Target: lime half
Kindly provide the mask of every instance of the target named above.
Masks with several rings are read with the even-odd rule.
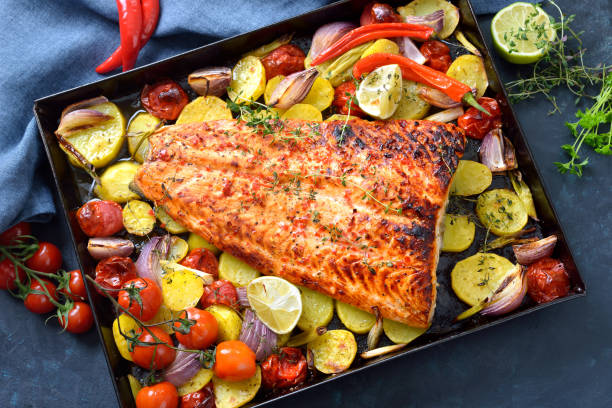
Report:
[[[550,17],[538,6],[524,2],[516,2],[500,10],[493,19],[491,25],[491,32],[495,48],[500,55],[509,62],[517,64],[529,64],[537,61],[546,54],[550,42],[554,40],[556,36],[555,30],[552,26]]]
[[[278,334],[290,333],[297,324],[302,312],[301,294],[298,288],[289,282],[279,277],[267,276],[262,276],[251,281],[247,287],[247,297],[251,306],[261,321],[273,331]]]
[[[359,107],[369,115],[378,119],[386,119],[392,116],[396,110],[400,102],[402,95],[402,76],[400,68],[397,64],[393,64],[380,67],[369,73],[360,84],[356,92],[356,96]]]

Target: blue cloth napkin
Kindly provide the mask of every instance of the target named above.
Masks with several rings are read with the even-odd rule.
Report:
[[[44,154],[32,112],[33,101],[38,98],[102,78],[94,70],[116,47],[119,41],[116,4],[113,0],[64,0],[42,1],[5,0],[0,3],[2,47],[0,51],[0,79],[1,83],[0,102],[0,141],[2,148],[0,152],[0,231],[22,220],[46,222],[56,212],[51,189],[40,172],[45,171]],[[221,38],[252,30],[315,9],[333,1],[327,0],[251,0],[247,1],[225,0],[189,1],[185,0],[162,0],[160,20],[154,36],[139,54],[138,65],[142,65],[183,52]],[[483,14],[497,11],[511,0],[472,0],[476,12]]]

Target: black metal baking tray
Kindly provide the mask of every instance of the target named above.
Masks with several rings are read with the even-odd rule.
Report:
[[[226,39],[144,67],[34,101],[34,110],[41,136],[53,173],[58,195],[71,231],[73,242],[82,270],[93,276],[95,264],[86,251],[87,240],[74,221],[74,211],[89,198],[87,179],[83,171],[73,168],[61,150],[54,135],[62,109],[72,103],[88,98],[103,95],[118,104],[123,111],[129,114],[137,110],[137,93],[146,84],[160,78],[171,77],[184,85],[186,76],[193,70],[207,66],[217,66],[224,62],[233,63],[245,52],[271,41],[283,33],[294,32],[296,40],[302,39],[306,45],[316,28],[328,22],[343,20],[357,21],[364,6],[370,0],[345,0],[261,29]],[[460,323],[454,323],[453,318],[467,308],[454,295],[450,286],[450,270],[457,261],[476,252],[485,237],[478,233],[471,248],[460,254],[442,253],[437,272],[439,286],[435,317],[429,331],[402,350],[371,360],[363,360],[357,357],[351,368],[344,373],[328,376],[321,375],[309,380],[299,388],[280,394],[272,394],[261,391],[247,407],[258,407],[285,396],[366,369],[371,366],[513,319],[536,310],[585,295],[585,285],[574,262],[563,231],[530,150],[529,145],[507,100],[507,96],[497,74],[469,1],[452,1],[461,11],[460,29],[477,47],[484,57],[489,81],[487,95],[495,96],[501,101],[504,112],[504,131],[516,148],[519,165],[532,192],[540,220],[537,233],[545,235],[555,234],[559,237],[554,256],[564,261],[570,277],[571,289],[569,296],[539,306],[527,298],[519,309],[504,317],[489,317],[477,316]],[[88,287],[96,322],[120,407],[133,407],[134,403],[127,379],[131,369],[129,363],[120,357],[113,340],[111,325],[114,318],[112,305]],[[467,145],[465,159],[476,157],[476,145],[471,142]],[[505,178],[494,176],[494,186],[508,186]],[[357,336],[360,352],[365,347],[365,336]],[[406,4],[408,0],[387,2],[395,6]],[[511,257],[510,248],[495,252]],[[451,47],[454,54],[467,52],[459,47]],[[341,326],[336,316],[329,327]]]

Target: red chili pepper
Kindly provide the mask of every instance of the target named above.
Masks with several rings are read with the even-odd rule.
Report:
[[[407,23],[381,23],[362,26],[350,31],[313,59],[310,66],[315,66],[340,55],[359,45],[374,39],[398,37],[407,36],[413,38],[425,40],[429,38],[434,31],[433,28],[427,26]]]
[[[140,0],[116,0],[119,15],[119,19],[123,72],[133,68],[138,54],[140,42],[140,35],[142,28],[142,9]]]

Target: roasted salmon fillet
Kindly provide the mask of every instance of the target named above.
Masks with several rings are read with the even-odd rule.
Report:
[[[270,121],[265,128],[233,119],[166,127],[151,136],[149,156],[137,173],[135,183],[145,196],[164,208],[170,216],[217,247],[243,260],[264,274],[279,276],[297,285],[305,286],[370,312],[379,311],[384,317],[418,327],[427,327],[432,319],[436,298],[436,269],[440,247],[439,236],[452,177],[464,150],[465,138],[463,131],[454,125],[427,121],[390,121],[372,122],[357,119],[347,122]]]

